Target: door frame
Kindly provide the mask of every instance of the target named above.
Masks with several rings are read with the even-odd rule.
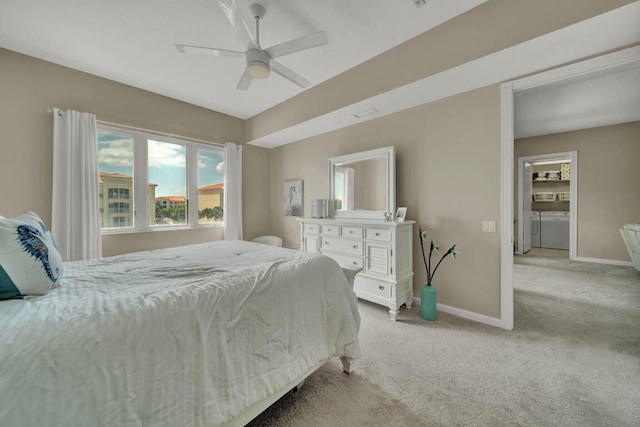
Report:
[[[514,93],[519,91],[547,85],[567,79],[608,70],[613,71],[619,67],[629,66],[635,63],[640,63],[640,45],[571,64],[520,79],[507,82],[501,85],[501,217],[500,236],[501,244],[500,267],[500,309],[501,313],[500,324],[503,329],[512,330],[514,325],[513,306],[514,293],[513,288],[513,236],[514,230],[513,221],[514,193],[513,189],[514,175]]]
[[[518,159],[518,203],[517,207],[518,217],[518,241],[516,254],[523,254],[523,242],[521,236],[523,236],[523,213],[524,209],[523,190],[523,185],[522,176],[525,162],[532,163],[536,161],[553,160],[553,159],[566,158],[570,159],[571,164],[570,195],[570,229],[569,260],[576,260],[577,254],[577,222],[578,200],[578,151],[565,152],[544,154],[520,157]]]

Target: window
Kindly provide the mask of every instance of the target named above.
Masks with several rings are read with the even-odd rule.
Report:
[[[109,220],[109,227],[113,228],[122,227],[129,227],[130,225],[130,218],[128,217],[123,217],[119,216],[121,217],[110,217]]]
[[[335,210],[354,210],[354,180],[355,172],[354,168],[348,167],[335,167],[335,186],[334,190],[335,198]]]
[[[222,151],[203,148],[198,148],[197,152],[198,160],[198,213],[199,223],[218,222],[222,221],[223,217],[223,203],[224,181],[223,177],[224,159],[224,155]]]
[[[128,214],[129,212],[129,203],[109,203],[109,207],[108,212],[109,214],[120,213],[124,213]]]
[[[102,229],[109,228],[131,227],[133,223],[133,210],[127,210],[127,216],[120,215],[126,212],[119,212],[120,205],[113,200],[126,200],[128,205],[134,202],[132,198],[134,173],[133,169],[134,149],[134,135],[122,132],[115,132],[98,129],[97,139],[98,143],[98,164],[99,204]]]
[[[108,198],[111,199],[129,199],[130,190],[125,188],[109,188],[108,191]]]
[[[211,224],[221,224],[223,220],[224,180],[224,149],[166,136],[111,126],[98,124],[98,148],[100,211],[102,228],[109,233],[187,227]]]
[[[155,184],[155,200],[149,202],[155,204],[155,209],[149,209],[149,224],[154,226],[181,225],[187,224],[187,145],[155,140],[148,140],[148,172],[149,180]]]

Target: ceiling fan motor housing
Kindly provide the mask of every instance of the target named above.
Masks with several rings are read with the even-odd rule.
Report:
[[[265,78],[269,76],[270,72],[270,56],[265,52],[261,50],[255,49],[250,49],[246,52],[247,64],[247,69],[249,74],[254,78]]]

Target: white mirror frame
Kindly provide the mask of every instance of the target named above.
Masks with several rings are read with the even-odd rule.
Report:
[[[329,200],[332,207],[332,216],[336,218],[343,218],[376,219],[385,220],[385,213],[390,212],[394,216],[396,211],[395,176],[395,150],[393,146],[376,149],[329,158]],[[334,202],[335,200],[335,184],[334,179],[336,166],[366,160],[384,158],[387,166],[386,192],[387,198],[387,211],[359,210],[354,210],[350,211],[344,210],[335,210]]]

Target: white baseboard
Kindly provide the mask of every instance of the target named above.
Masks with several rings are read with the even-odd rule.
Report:
[[[440,311],[470,320],[500,328],[502,328],[502,324],[501,319],[484,315],[477,313],[442,304],[437,302],[437,309]],[[414,302],[417,306],[421,306],[421,299],[418,297],[414,297]]]
[[[592,263],[605,264],[623,266],[627,266],[632,267],[633,265],[634,264],[630,261],[611,260],[607,259],[603,259],[583,257],[577,257],[576,256],[575,261]]]

